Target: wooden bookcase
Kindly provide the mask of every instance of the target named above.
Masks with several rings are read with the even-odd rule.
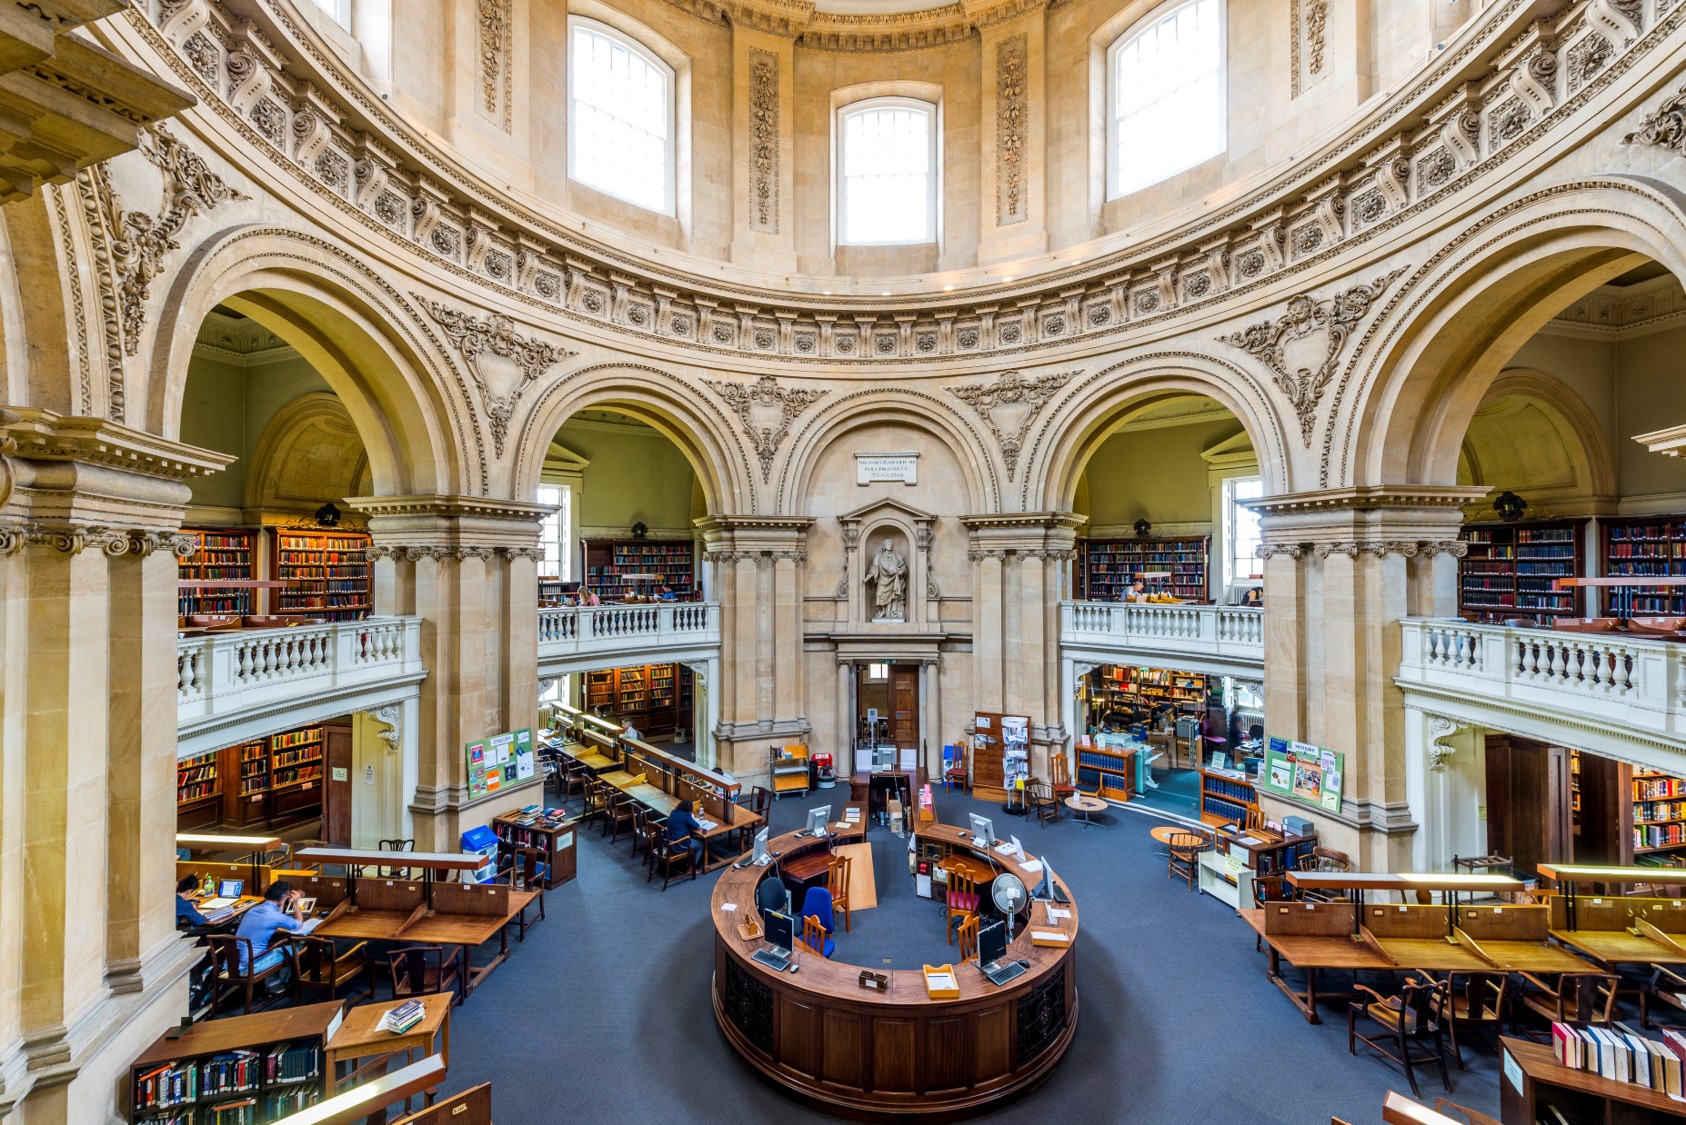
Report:
[[[273,578],[290,584],[275,591],[273,614],[285,616],[321,617],[331,621],[358,620],[368,615],[372,608],[371,570],[366,556],[371,537],[365,532],[333,530],[313,531],[292,529],[276,529],[273,534]]]
[[[240,745],[229,747],[178,762],[178,830],[217,825],[228,828],[269,827],[316,816],[323,813],[326,765],[324,754],[328,737],[340,730],[349,739],[349,724],[327,723],[296,729]],[[207,771],[216,780],[214,793],[192,795]]]
[[[692,671],[679,663],[629,666],[588,672],[586,676],[585,706],[588,711],[606,713],[606,717],[616,721],[630,720],[643,735],[667,734],[691,727],[694,681]]]
[[[307,818],[320,814],[325,776],[325,734],[322,726],[300,728],[269,737],[269,819],[271,823]]]
[[[326,1047],[341,1023],[343,1005],[338,1001],[200,1022],[176,1038],[160,1037],[132,1063],[129,1084],[130,1122],[136,1125],[264,1125],[317,1103],[328,1095],[332,1077]]]
[[[582,822],[577,818],[569,819],[563,809],[548,809],[532,814],[517,812],[496,816],[492,825],[501,845],[507,849],[520,848],[539,848],[545,853],[542,862],[546,867],[545,888],[553,888],[574,878],[577,871],[576,829]]]
[[[690,599],[695,588],[693,546],[689,540],[608,539],[582,539],[583,572],[582,583],[602,596],[639,592],[653,593],[664,583],[682,599]],[[648,582],[628,583],[621,580],[630,575],[653,575]]]
[[[178,578],[185,581],[255,580],[255,534],[252,530],[234,528],[212,529],[183,528],[182,534],[192,537],[198,545],[194,554],[178,562]],[[253,589],[185,589],[178,593],[178,612],[179,616],[233,614],[246,615],[255,613]]]
[[[1149,710],[1167,703],[1176,704],[1179,712],[1196,713],[1206,710],[1208,695],[1208,678],[1204,674],[1126,665],[1105,665],[1091,672],[1090,707],[1095,718],[1108,710],[1123,711]]]
[[[1585,574],[1582,542],[1586,519],[1466,524],[1459,535],[1469,548],[1459,563],[1459,614],[1480,622],[1497,623],[1514,616],[1555,617],[1580,617],[1581,593],[1576,589],[1557,591],[1551,587],[1556,578],[1579,577]]]
[[[1686,577],[1686,515],[1601,519],[1601,575],[1612,577]],[[1603,591],[1605,615],[1616,615],[1616,598],[1632,596],[1631,613],[1622,615],[1640,617],[1686,615],[1686,587],[1641,587],[1631,591],[1608,589]]]
[[[1230,823],[1245,826],[1248,815],[1259,809],[1256,785],[1241,771],[1201,768],[1200,817],[1202,823],[1214,825]]]
[[[1209,536],[1121,538],[1079,540],[1079,573],[1080,597],[1087,600],[1116,600],[1129,589],[1133,574],[1169,571],[1172,577],[1149,582],[1149,591],[1162,590],[1184,600],[1205,601],[1209,599],[1207,578],[1209,547]]]
[[[1551,1046],[1509,1037],[1500,1037],[1500,1048],[1506,1057],[1502,1067],[1505,1077],[1499,1079],[1503,1125],[1534,1125],[1541,1121],[1617,1123],[1621,1125],[1686,1118],[1686,1106],[1663,1093],[1635,1083],[1613,1081],[1590,1072],[1565,1067],[1557,1062]]]
[[[183,831],[217,825],[221,819],[225,775],[220,768],[220,751],[215,751],[178,761],[177,831]]]
[[[1079,745],[1076,749],[1078,787],[1105,799],[1128,801],[1132,795],[1134,779],[1133,755],[1129,752],[1106,747]]]
[[[1547,809],[1562,809],[1566,816],[1551,817],[1555,830],[1540,848],[1543,861],[1622,865],[1643,864],[1686,865],[1686,778],[1638,768],[1606,757],[1511,736],[1488,736],[1488,754],[1494,756],[1496,737],[1511,757],[1498,759],[1504,766],[1504,777],[1489,776],[1489,789],[1528,783],[1514,776],[1518,769],[1533,775],[1541,772],[1534,758],[1542,756],[1567,760],[1567,767],[1549,771],[1549,777],[1562,776],[1567,793],[1547,793],[1543,799]],[[1539,813],[1502,807],[1489,797],[1489,831],[1496,813],[1502,822],[1514,812],[1532,823]]]

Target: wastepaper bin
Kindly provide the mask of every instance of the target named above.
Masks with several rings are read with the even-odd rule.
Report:
[[[812,756],[817,778],[817,784],[819,788],[826,789],[833,788],[835,784],[834,756],[828,752],[815,752]]]

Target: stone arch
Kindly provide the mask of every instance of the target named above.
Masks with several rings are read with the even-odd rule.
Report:
[[[283,405],[258,438],[247,470],[244,503],[248,509],[313,511],[321,501],[368,494],[370,466],[354,423],[339,397],[326,392],[308,392]],[[308,442],[333,453],[330,457],[301,455],[300,445]]]
[[[1463,436],[1492,383],[1524,343],[1571,302],[1650,257],[1686,277],[1686,222],[1672,191],[1640,179],[1621,179],[1599,184],[1567,183],[1499,209],[1447,243],[1388,299],[1334,390],[1319,471],[1320,487],[1354,484],[1453,484]]]
[[[1170,396],[1193,394],[1211,397],[1235,415],[1254,446],[1267,496],[1295,490],[1284,431],[1262,388],[1239,367],[1203,356],[1150,354],[1123,360],[1073,382],[1052,408],[1027,449],[1024,486],[1026,506],[1062,511],[1071,509],[1085,467],[1101,444],[1136,412]]]
[[[752,457],[730,419],[693,383],[661,369],[633,362],[613,361],[578,368],[550,385],[536,398],[515,444],[515,495],[529,497],[539,485],[545,454],[554,436],[568,418],[586,408],[616,409],[648,424],[677,446],[690,464],[703,491],[706,510],[711,516],[752,511],[755,500]]]
[[[403,296],[362,263],[323,240],[281,229],[248,227],[224,231],[203,242],[173,280],[157,322],[176,329],[159,332],[152,349],[144,397],[147,428],[171,439],[178,435],[188,367],[198,327],[213,308],[221,303],[252,318],[291,345],[328,383],[351,417],[368,457],[373,486],[382,495],[485,493],[488,483],[487,456],[468,385],[443,356],[439,342]],[[447,371],[455,378],[457,396],[447,392]],[[480,450],[470,455],[471,438]]]
[[[1560,455],[1556,459],[1533,443],[1527,456],[1567,477],[1567,483],[1547,498],[1597,499],[1616,495],[1617,487],[1614,460],[1605,435],[1590,407],[1573,389],[1551,374],[1529,368],[1507,368],[1494,380],[1477,410],[1463,444],[1463,455],[1480,478],[1478,483],[1510,487],[1512,482],[1495,480],[1479,466],[1505,453],[1484,440],[1481,421],[1495,406],[1510,415],[1523,408],[1532,410],[1551,430],[1546,440],[1559,443]],[[1521,437],[1506,433],[1505,438]],[[1526,497],[1538,501],[1539,496]]]
[[[823,400],[820,408],[796,426],[774,498],[775,512],[795,511],[809,492],[811,476],[818,455],[849,432],[868,426],[887,423],[904,425],[930,432],[951,446],[966,477],[969,512],[999,511],[1001,496],[994,465],[985,452],[986,433],[932,393],[903,389],[889,391],[874,387]]]

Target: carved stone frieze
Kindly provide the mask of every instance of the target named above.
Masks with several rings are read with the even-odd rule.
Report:
[[[1310,448],[1317,407],[1354,328],[1389,285],[1406,271],[1401,267],[1366,284],[1352,286],[1330,298],[1318,299],[1304,292],[1291,298],[1281,317],[1250,326],[1242,332],[1218,339],[1247,351],[1266,365],[1298,418],[1304,445]]]
[[[1015,369],[1001,373],[992,383],[948,388],[951,392],[974,408],[999,442],[1009,480],[1014,478],[1023,441],[1042,407],[1077,371],[1044,373],[1028,380]]]
[[[1293,559],[1298,559],[1302,556],[1304,549],[1303,544],[1262,543],[1255,547],[1255,556],[1261,559],[1267,560],[1278,555]]]
[[[762,233],[777,234],[780,226],[779,163],[780,137],[780,85],[779,58],[775,53],[751,47],[749,55],[750,195],[750,227]]]
[[[1466,556],[1468,549],[1468,544],[1460,540],[1439,540],[1435,541],[1422,541],[1421,546],[1421,553],[1431,558],[1444,554],[1457,558],[1462,558]]]
[[[1028,181],[1024,162],[1028,111],[1028,36],[1022,33],[1005,39],[996,46],[996,185],[997,225],[1004,226],[1024,222],[1028,216]]]
[[[1680,154],[1686,141],[1686,86],[1683,86],[1644,117],[1638,130],[1625,134],[1623,144],[1638,144],[1666,148]]]
[[[577,355],[575,351],[520,335],[509,317],[495,313],[482,320],[416,293],[418,300],[429,313],[461,355],[481,397],[498,457],[502,456],[510,420],[523,393],[557,363]],[[513,364],[518,374],[513,386],[499,393],[485,369],[487,356],[497,357]]]
[[[510,126],[510,109],[506,95],[511,25],[509,0],[477,0],[478,45],[483,106],[486,113],[497,117],[501,101],[503,107],[502,122],[507,132]]]
[[[1290,7],[1290,69],[1291,97],[1297,97],[1322,74],[1324,67],[1328,6],[1327,0],[1292,0]]]
[[[770,481],[770,470],[779,448],[788,435],[792,422],[811,405],[829,394],[829,390],[791,389],[781,386],[773,375],[765,375],[753,383],[747,384],[708,380],[703,380],[737,415],[757,453],[764,483]]]

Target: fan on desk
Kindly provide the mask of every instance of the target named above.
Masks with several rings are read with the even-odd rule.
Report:
[[[1003,913],[1008,929],[1008,940],[1011,941],[1013,934],[1013,923],[1018,911],[1024,907],[1028,899],[1028,891],[1020,878],[1009,872],[997,876],[991,886],[991,898],[996,908]]]

